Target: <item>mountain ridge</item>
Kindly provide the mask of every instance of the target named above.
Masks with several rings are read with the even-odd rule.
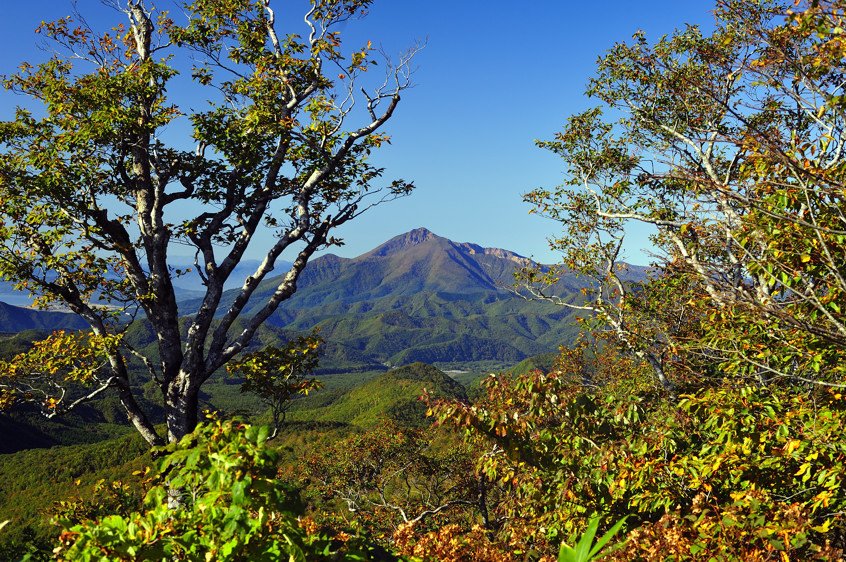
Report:
[[[530,261],[526,258],[511,251],[499,248],[485,247],[469,242],[455,242],[438,235],[424,227],[419,227],[405,233],[397,235],[370,251],[357,257],[362,258],[376,256],[383,257],[427,242],[437,240],[444,241],[471,254],[477,253],[487,255],[493,255],[500,258],[510,259],[516,263],[521,264]]]
[[[424,228],[419,228],[394,237],[372,250],[354,258],[342,258],[330,253],[312,260],[300,276],[297,293],[281,307],[288,308],[290,303],[324,304],[328,301],[358,302],[387,295],[412,294],[425,290],[452,293],[488,291],[512,283],[514,265],[525,263],[529,260],[511,251],[495,248],[486,248],[472,243],[457,243],[439,236]],[[279,283],[279,276],[263,281],[254,299],[261,303]],[[325,282],[331,282],[332,286],[321,285]]]
[[[436,363],[497,361],[512,364],[537,353],[551,352],[573,339],[573,312],[547,303],[526,302],[509,290],[516,267],[529,263],[529,259],[508,250],[452,241],[421,227],[394,237],[370,251],[353,258],[343,258],[330,253],[312,260],[300,276],[296,293],[282,304],[267,322],[272,328],[301,333],[317,328],[339,356],[360,358],[371,364],[402,365],[417,361]],[[262,282],[248,307],[247,314],[257,312],[281,279],[273,278]],[[570,275],[561,284],[561,294],[573,299],[581,298],[581,283]],[[327,353],[326,364],[335,365],[335,358]],[[228,293],[222,301],[234,299],[234,293]]]

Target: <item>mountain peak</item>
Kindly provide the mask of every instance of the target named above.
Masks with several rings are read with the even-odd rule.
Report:
[[[371,256],[378,256],[383,257],[432,240],[437,240],[442,238],[425,228],[421,227],[399,235],[393,238],[364,255]]]
[[[408,241],[412,244],[416,244],[424,242],[431,239],[438,238],[434,233],[423,227],[420,227],[399,236],[396,238],[402,238]]]

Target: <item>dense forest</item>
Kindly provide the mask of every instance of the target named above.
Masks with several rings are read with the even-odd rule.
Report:
[[[401,179],[375,188],[382,173],[367,158],[388,139],[381,133],[409,86],[414,47],[372,86],[364,71],[376,54],[368,47],[342,55],[341,27],[366,13],[370,0],[314,0],[306,16],[307,36],[281,34],[269,2],[214,0],[189,4],[184,26],[136,1],[124,5],[129,24],[100,35],[66,20],[44,24],[42,32],[69,53],[3,79],[6,87],[45,104],[43,115],[19,109],[16,121],[0,123],[0,274],[46,309],[59,303],[86,323],[42,333],[47,317],[28,316],[30,332],[2,337],[0,397],[5,429],[38,437],[44,447],[0,455],[0,558],[16,560],[399,560],[420,561],[837,560],[846,552],[846,378],[846,157],[846,7],[839,1],[717,0],[712,33],[689,25],[652,43],[641,33],[608,49],[586,88],[594,107],[567,118],[560,133],[536,144],[560,157],[566,183],[525,193],[525,202],[561,228],[549,241],[563,258],[554,266],[510,255],[520,307],[489,292],[452,300],[438,278],[402,277],[391,282],[407,294],[381,301],[396,241],[341,270],[339,259],[311,259],[315,252],[337,243],[331,234],[370,206],[409,194],[414,186]],[[179,59],[170,52],[190,53],[192,83],[217,105],[192,114],[194,151],[166,145],[156,132],[182,115],[165,95]],[[407,234],[422,257],[422,238],[439,245],[445,273],[503,277],[502,253],[448,243],[421,229]],[[180,315],[167,249],[174,239],[195,249],[200,286],[188,314]],[[619,259],[628,237],[642,223],[651,226],[655,263],[636,272]],[[265,258],[237,289],[226,283],[263,224],[275,233]],[[533,354],[549,317],[572,325],[557,354]],[[460,353],[467,361],[511,360],[493,373],[446,373],[421,359],[444,366]],[[307,326],[308,308],[327,290],[346,320],[324,317]],[[195,216],[165,214],[168,205],[188,201],[203,209]],[[72,415],[55,435],[32,419]],[[296,253],[280,277],[267,275],[285,249]],[[461,333],[449,316],[473,315],[472,331]],[[392,332],[383,350],[369,344],[373,332]],[[341,379],[344,360],[356,356],[355,377]],[[331,350],[332,369],[320,374],[321,353]],[[480,312],[486,305],[502,313],[496,322]],[[403,341],[427,344],[403,354]]]

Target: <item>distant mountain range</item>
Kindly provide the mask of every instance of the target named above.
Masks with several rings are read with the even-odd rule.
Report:
[[[573,315],[569,310],[546,303],[527,302],[509,291],[515,269],[529,260],[505,249],[486,248],[470,243],[455,243],[421,227],[393,238],[368,253],[349,259],[327,254],[310,261],[300,278],[295,295],[280,306],[258,338],[262,345],[295,332],[307,332],[318,326],[328,346],[323,365],[330,370],[378,365],[397,366],[418,361],[441,364],[493,361],[513,364],[536,354],[556,351],[559,345],[569,343],[574,335]],[[25,310],[14,315],[7,304],[0,309],[0,331],[12,332],[30,328],[66,327],[66,315]],[[277,277],[262,282],[245,311],[248,316],[260,308],[282,279]],[[555,288],[558,294],[575,301],[581,298],[582,282],[566,275]],[[180,312],[187,315],[198,308],[200,300],[189,298],[180,302]],[[628,275],[636,280],[644,277],[647,269],[631,266]],[[143,348],[147,338],[140,329],[135,345]],[[235,289],[224,293],[223,305],[235,298]]]
[[[16,333],[26,330],[44,330],[48,331],[85,329],[89,325],[80,317],[69,312],[42,311],[13,305],[0,302],[0,332],[11,333]]]
[[[203,296],[202,281],[193,263],[186,258],[176,258],[184,260],[173,262],[172,267],[186,273],[173,279],[173,284],[176,291],[178,300],[184,300],[200,298]],[[13,283],[6,281],[0,281],[0,302],[20,307],[28,307],[32,302],[32,298],[25,292],[18,291],[14,289]],[[232,289],[241,286],[248,276],[252,275],[260,264],[260,260],[243,260],[235,268],[225,284],[225,288]],[[277,261],[276,268],[282,270],[290,268],[292,262]]]

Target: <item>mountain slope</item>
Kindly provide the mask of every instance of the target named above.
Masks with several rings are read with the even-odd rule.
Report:
[[[297,292],[292,299],[283,304],[283,308],[322,306],[330,302],[354,303],[370,301],[388,296],[412,295],[425,291],[463,294],[498,290],[503,284],[513,283],[512,271],[527,259],[505,250],[483,248],[470,244],[458,244],[420,228],[394,238],[370,252],[351,259],[328,255],[317,258],[308,265],[299,280]],[[279,278],[267,280],[256,293],[256,303],[263,303],[279,282]]]
[[[295,332],[305,332],[317,327],[330,345],[322,365],[336,369],[346,363],[400,365],[418,361],[441,364],[492,361],[513,364],[529,356],[552,351],[572,339],[574,315],[569,310],[542,303],[527,302],[517,297],[506,288],[513,283],[513,271],[529,260],[510,251],[451,241],[421,228],[393,238],[371,251],[350,260],[327,254],[310,262],[299,279],[297,291],[268,321],[269,326]],[[280,278],[266,280],[257,290],[247,314],[255,313],[275,289]],[[566,278],[559,284],[558,293],[574,299],[579,299],[581,285],[575,278]],[[227,293],[223,301],[234,299],[234,293]]]

